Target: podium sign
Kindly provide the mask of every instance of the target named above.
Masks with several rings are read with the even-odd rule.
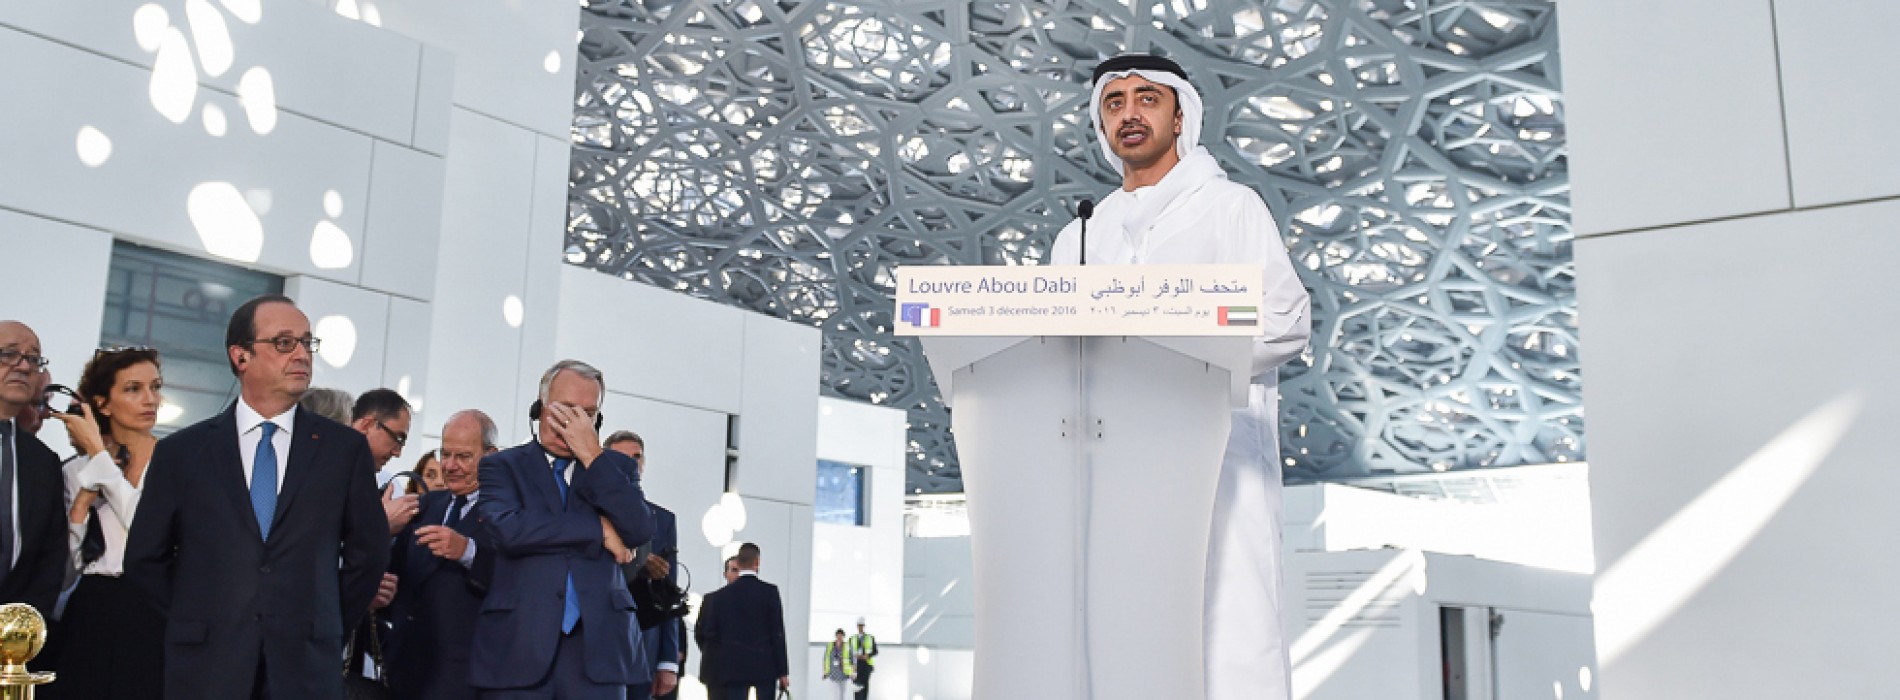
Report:
[[[1129,266],[911,266],[897,269],[895,336],[1253,336],[1260,334],[1259,313],[1263,287],[1263,269],[1250,265],[1175,265]]]

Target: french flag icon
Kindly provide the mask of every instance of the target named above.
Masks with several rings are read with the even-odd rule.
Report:
[[[941,322],[941,309],[931,308],[927,303],[905,303],[900,306],[900,321],[909,323],[916,327],[939,327]]]

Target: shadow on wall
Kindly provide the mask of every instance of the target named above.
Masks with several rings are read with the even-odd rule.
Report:
[[[1695,596],[1747,546],[1811,477],[1844,436],[1862,411],[1863,399],[1857,394],[1846,394],[1820,406],[1788,427],[1644,538],[1598,576],[1593,607],[1597,623],[1599,666],[1606,669]]]

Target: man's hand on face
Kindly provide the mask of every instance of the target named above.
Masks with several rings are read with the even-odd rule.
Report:
[[[549,423],[573,453],[575,459],[583,468],[590,467],[592,463],[602,452],[597,431],[594,425],[594,418],[581,410],[561,403],[551,403],[546,407],[550,417]]]

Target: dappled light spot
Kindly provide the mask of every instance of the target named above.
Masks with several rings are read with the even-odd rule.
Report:
[[[237,93],[241,104],[245,110],[248,122],[256,134],[267,134],[274,130],[278,116],[272,77],[267,69],[259,66],[248,69],[240,79],[237,89]]]
[[[163,30],[148,89],[148,96],[155,110],[174,124],[182,124],[191,114],[198,87],[197,76],[192,60],[191,48],[183,33],[174,27]]]
[[[133,28],[135,40],[142,50],[149,52],[157,51],[164,38],[164,32],[170,25],[169,13],[161,6],[153,3],[148,3],[139,7],[133,14]]]
[[[76,139],[76,148],[78,159],[85,165],[89,167],[98,167],[106,162],[111,156],[113,145],[109,137],[95,127],[88,125],[83,127],[78,131]]]
[[[202,113],[203,124],[207,134],[214,137],[223,137],[228,131],[228,119],[223,109],[215,104],[207,103],[204,107]]]
[[[338,269],[347,268],[353,261],[353,243],[345,232],[335,224],[327,220],[318,222],[313,231],[309,249],[309,253],[312,263],[320,269]]]
[[[323,340],[319,354],[324,363],[334,368],[344,368],[352,360],[358,340],[357,328],[349,317],[342,315],[329,315],[318,320],[313,327],[313,334]]]
[[[524,321],[525,310],[523,302],[518,296],[509,295],[504,299],[502,312],[504,320],[510,327],[519,328]]]
[[[264,235],[261,221],[234,185],[221,181],[212,181],[199,184],[190,191],[187,198],[187,213],[206,252],[219,257],[249,263],[257,262],[261,253]]]
[[[221,76],[231,68],[234,60],[234,46],[222,14],[206,0],[187,0],[185,5],[186,15],[201,66],[207,74],[214,77]]]

